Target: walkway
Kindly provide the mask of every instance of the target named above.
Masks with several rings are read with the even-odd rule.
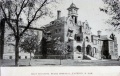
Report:
[[[91,60],[99,60],[95,58],[90,56],[91,55],[85,55]]]

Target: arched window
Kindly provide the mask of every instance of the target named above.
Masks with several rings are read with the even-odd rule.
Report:
[[[70,52],[71,52],[70,48],[71,48],[69,44],[67,47],[67,51]]]
[[[86,41],[89,42],[89,38],[87,37],[86,36]]]
[[[76,48],[80,53],[81,51],[81,46],[77,46]]]
[[[94,53],[97,53],[97,50],[94,46],[93,51],[94,49]]]

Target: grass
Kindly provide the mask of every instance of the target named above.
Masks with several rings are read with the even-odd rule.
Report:
[[[66,60],[61,60],[61,65],[64,66],[120,66],[120,61],[114,60],[79,60],[65,59]],[[60,64],[60,60],[58,59],[32,59],[30,63],[31,63],[31,66],[44,66],[42,65],[47,66],[59,66]],[[1,66],[14,66],[15,64],[14,65],[14,60],[2,60],[1,62]],[[19,65],[22,66],[29,66],[29,61],[31,60],[27,59],[20,59],[19,61]]]

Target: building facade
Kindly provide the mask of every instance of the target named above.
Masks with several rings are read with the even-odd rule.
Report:
[[[3,33],[5,34],[4,41],[4,45],[2,44],[4,46],[3,49],[4,47],[3,55],[3,59],[15,59],[15,45],[14,47],[15,43],[15,40],[13,36],[8,36],[12,33],[11,30],[6,27],[5,30],[7,32]],[[32,28],[32,27],[28,29],[25,34],[24,38],[21,39],[21,41],[24,41],[25,38],[34,36],[35,34],[37,36],[38,46],[41,41],[42,37],[42,33],[41,29],[36,28]],[[30,57],[30,53],[29,52],[25,52],[23,49],[22,50],[20,46],[19,48],[19,59],[29,59]],[[31,54],[32,58],[34,58],[34,55],[35,53],[40,51],[41,50],[40,47],[39,45],[38,48],[35,49],[33,54],[33,51]],[[26,27],[21,27],[21,29],[24,28]]]
[[[46,39],[46,45],[47,55],[58,55],[60,54],[68,57],[65,58],[74,59],[81,59],[79,60],[88,59],[92,59],[90,60],[99,59],[117,59],[118,57],[118,53],[117,40],[114,34],[111,34],[110,37],[106,35],[101,35],[101,31],[98,31],[98,35],[93,35],[91,31],[91,28],[86,20],[85,22],[78,21],[78,12],[79,8],[77,8],[75,4],[72,3],[68,9],[68,16],[66,17],[61,17],[61,11],[57,11],[57,19],[44,26],[45,30],[45,32],[42,37]]]

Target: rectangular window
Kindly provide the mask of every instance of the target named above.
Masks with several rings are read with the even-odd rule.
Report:
[[[12,59],[12,56],[9,56],[9,59]]]
[[[25,56],[25,59],[27,59],[27,56]]]
[[[21,59],[21,56],[19,56],[19,59]]]

